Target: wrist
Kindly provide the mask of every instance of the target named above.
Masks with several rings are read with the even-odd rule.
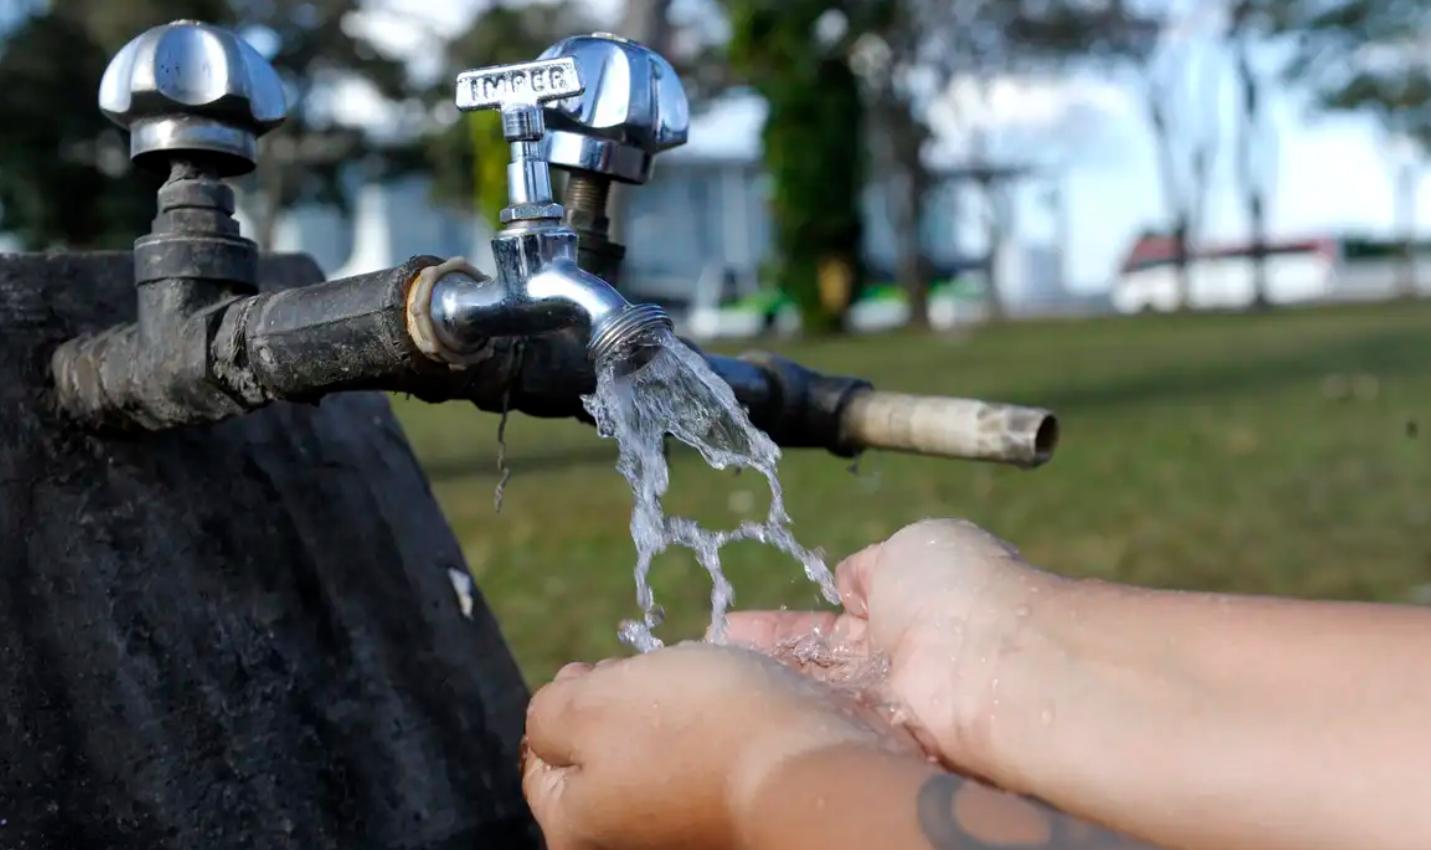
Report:
[[[972,739],[969,768],[1008,790],[1060,801],[1066,785],[1094,781],[1108,736],[1127,732],[1137,716],[1128,712],[1148,685],[1152,668],[1147,667],[1146,642],[1132,639],[1124,633],[1128,593],[1144,593],[1096,581],[1071,580],[1039,572],[1042,579],[1017,612],[1018,624],[1004,630],[996,664],[992,664]]]
[[[790,784],[784,777],[793,767],[809,760],[822,758],[825,753],[849,751],[882,752],[888,744],[877,732],[857,719],[853,712],[846,717],[834,713],[818,717],[807,715],[761,724],[760,728],[747,730],[741,751],[730,772],[727,790],[727,808],[734,835],[744,834],[745,826],[754,822],[772,788],[779,788]]]
[[[955,625],[930,638],[919,650],[918,673],[910,678],[930,681],[932,705],[948,707],[944,712],[928,712],[934,718],[924,736],[933,739],[938,756],[950,767],[984,776],[1006,788],[1021,790],[1021,768],[1028,750],[1037,748],[1026,736],[1048,724],[1044,721],[1053,711],[1053,694],[1064,678],[1068,655],[1058,621],[1078,583],[1015,562],[1000,566],[979,591],[955,603]],[[901,683],[901,691],[920,685]]]
[[[781,760],[762,779],[736,814],[734,834],[744,850],[802,850],[809,848],[892,846],[920,846],[917,833],[901,834],[914,828],[914,804],[920,785],[938,771],[922,759],[866,743],[845,742],[808,750]]]

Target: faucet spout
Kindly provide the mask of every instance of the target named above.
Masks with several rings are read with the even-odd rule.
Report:
[[[595,364],[647,339],[653,331],[673,327],[668,315],[658,306],[632,304],[604,280],[581,269],[572,258],[558,254],[530,271],[501,264],[505,273],[498,280],[481,280],[457,270],[444,275],[433,284],[429,306],[433,332],[443,346],[460,355],[475,350],[492,337],[528,336],[571,329],[584,339],[588,356]],[[559,226],[552,229],[570,232]]]

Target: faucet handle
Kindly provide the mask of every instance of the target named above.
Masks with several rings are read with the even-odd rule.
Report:
[[[637,42],[607,32],[567,37],[543,51],[542,58],[568,57],[575,61],[579,72],[589,83],[581,97],[554,103],[545,110],[551,129],[544,142],[547,158],[554,167],[638,185],[649,180],[654,155],[687,142],[690,107],[681,80],[670,63],[657,52]]]
[[[251,172],[255,164],[256,138],[284,121],[286,110],[284,91],[277,73],[259,53],[231,31],[195,21],[181,20],[149,29],[126,44],[113,58],[103,74],[98,97],[99,109],[114,122],[130,131],[131,156],[136,162],[165,173],[171,158],[197,155],[209,158],[222,176]]]
[[[558,219],[564,214],[561,206],[553,202],[548,163],[543,157],[540,146],[545,130],[541,104],[580,94],[584,89],[575,61],[568,56],[532,62],[482,68],[462,72],[457,76],[455,102],[458,109],[464,111],[496,109],[501,112],[504,137],[511,144],[512,160],[508,167],[509,205],[500,213],[503,223],[519,220]]]
[[[532,62],[489,67],[465,71],[458,75],[455,101],[458,109],[464,111],[498,109],[504,114],[504,133],[510,142],[539,140],[544,129],[538,107],[544,103],[580,94],[585,90],[574,60],[569,56]],[[523,114],[535,109],[538,117],[534,127],[508,126],[507,114]]]

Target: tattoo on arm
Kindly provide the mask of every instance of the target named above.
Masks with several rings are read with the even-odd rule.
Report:
[[[1028,850],[1156,850],[1150,845],[1143,844],[1114,832],[1074,819],[1041,802],[1020,799],[1020,813],[1026,817],[1023,830],[1010,830],[1023,835],[1010,835],[1007,841],[995,841],[979,837],[961,819],[957,804],[960,792],[973,781],[952,774],[943,773],[932,776],[921,786],[917,799],[917,815],[921,830],[933,850],[1014,850],[1019,847]],[[1040,834],[1037,838],[1028,835],[1029,817],[1039,819],[1033,825]]]

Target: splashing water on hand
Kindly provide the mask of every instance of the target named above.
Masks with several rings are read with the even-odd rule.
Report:
[[[596,393],[582,397],[602,436],[617,439],[619,453],[617,468],[633,489],[634,503],[630,527],[637,554],[635,580],[642,620],[621,623],[621,641],[643,653],[664,645],[652,632],[662,619],[647,578],[653,557],[674,545],[688,547],[712,579],[710,640],[724,642],[725,614],[735,594],[722,569],[719,552],[726,543],[751,540],[771,545],[795,558],[829,603],[840,602],[831,574],[820,556],[801,546],[792,534],[776,469],[781,452],[771,439],[752,424],[729,386],[709,368],[703,357],[663,329],[654,334],[641,354],[650,358],[632,369],[630,361],[605,362],[599,365]],[[669,486],[669,471],[664,450],[666,433],[695,448],[713,469],[750,468],[759,471],[770,485],[770,508],[764,522],[747,521],[730,530],[706,530],[689,518],[665,515],[662,499]]]

